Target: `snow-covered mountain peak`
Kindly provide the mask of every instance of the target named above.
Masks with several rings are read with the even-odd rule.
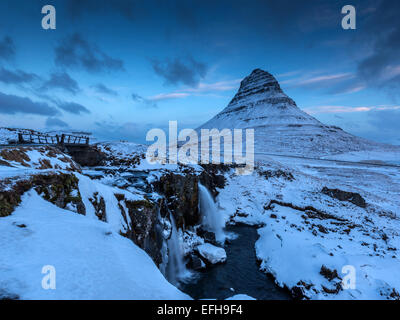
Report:
[[[301,110],[291,98],[286,95],[273,75],[260,69],[255,69],[251,74],[243,79],[238,91],[227,107],[197,129],[251,129],[255,129],[255,149],[257,153],[272,153],[315,156],[340,153],[352,151],[369,150],[389,147],[380,144],[368,141],[350,134],[337,127],[325,125],[310,115]]]
[[[228,106],[225,111],[229,112],[242,110],[243,107],[251,106],[264,107],[268,104],[272,106],[276,106],[284,104],[292,107],[296,107],[296,103],[284,93],[275,77],[266,71],[259,69],[254,69],[251,74],[243,79],[241,83],[238,91]]]
[[[280,87],[278,81],[269,73],[260,69],[255,69],[251,74],[242,80],[239,90],[234,99],[239,100],[251,96],[255,94],[263,94],[266,96],[277,96],[275,95],[283,96],[284,94]]]

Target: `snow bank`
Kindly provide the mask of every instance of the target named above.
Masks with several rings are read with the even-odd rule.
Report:
[[[121,236],[113,230],[109,224],[92,219],[61,209],[42,199],[32,190],[23,196],[22,203],[11,216],[0,218],[0,291],[3,295],[10,296],[18,295],[22,299],[189,299],[190,297],[183,293],[166,281],[149,256],[131,241]],[[56,271],[56,289],[42,289],[42,283],[43,276],[42,267],[48,265],[54,266]]]

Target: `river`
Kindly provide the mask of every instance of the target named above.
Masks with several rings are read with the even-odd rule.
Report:
[[[284,290],[278,287],[271,278],[259,270],[259,267],[256,261],[255,249],[254,245],[258,237],[257,231],[255,227],[245,225],[227,226],[226,231],[235,233],[238,237],[224,246],[227,254],[227,262],[223,264],[218,265],[208,268],[203,272],[198,272],[192,281],[188,283],[181,283],[180,289],[195,299],[223,299],[238,294],[246,294],[259,300],[285,300],[290,299],[290,295]]]

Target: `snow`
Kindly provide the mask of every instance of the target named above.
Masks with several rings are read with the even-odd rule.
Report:
[[[305,297],[313,299],[393,299],[400,290],[400,281],[398,275],[400,264],[398,253],[400,242],[398,234],[400,227],[399,215],[400,211],[400,169],[393,167],[371,166],[357,163],[344,165],[335,162],[278,157],[280,162],[265,157],[257,166],[255,174],[247,176],[238,176],[231,172],[226,175],[227,181],[225,188],[221,189],[217,201],[226,220],[232,223],[244,223],[257,226],[260,237],[255,245],[257,257],[261,260],[261,270],[272,274],[279,286],[291,289],[296,286],[301,287]],[[336,200],[320,192],[324,186],[359,193],[367,203],[367,208],[361,208],[349,202]],[[341,269],[349,265],[356,269],[356,289],[340,290],[336,293],[326,293],[335,291],[345,274]],[[312,211],[300,210],[277,204],[267,206],[271,200],[292,204],[300,208],[311,206],[329,216],[321,216]],[[322,266],[337,271],[338,278],[329,280],[320,274]],[[292,173],[293,179],[276,174],[279,170]]]
[[[109,186],[94,180],[92,180],[88,177],[78,173],[75,174],[79,180],[79,188],[82,199],[86,209],[86,215],[96,220],[95,209],[89,199],[93,198],[95,193],[97,193],[98,197],[102,197],[104,200],[106,208],[106,221],[116,233],[120,231],[125,232],[128,230],[128,226],[123,217],[119,208],[118,201],[115,196],[115,194],[123,194],[127,200],[135,201],[144,200],[143,196],[129,192],[125,190]],[[129,215],[127,215],[128,225],[130,222]]]
[[[242,81],[239,90],[228,106],[214,117],[197,129],[231,129],[255,129],[255,153],[261,153],[284,154],[288,155],[313,156],[318,157],[322,156],[353,151],[378,150],[386,150],[395,149],[400,152],[400,148],[372,142],[352,135],[337,127],[324,125],[315,118],[298,108],[295,102],[283,92],[275,78],[267,72],[257,69]]]
[[[9,128],[0,127],[0,144],[8,144],[10,140],[12,140],[16,141],[18,138],[18,133],[17,129],[13,129]]]
[[[222,263],[226,261],[227,256],[225,251],[223,248],[217,247],[209,243],[205,243],[200,245],[196,248],[199,254],[210,263],[213,264]]]
[[[65,170],[79,170],[80,166],[74,162],[70,156],[63,153],[59,150],[55,148],[47,146],[23,147],[16,147],[12,146],[4,149],[0,149],[0,160],[7,162],[12,167],[24,169],[28,167],[37,169],[50,168]],[[14,160],[6,160],[10,158]]]
[[[39,197],[33,190],[23,196],[23,201],[11,216],[1,218],[0,229],[0,291],[4,295],[13,296],[17,295],[22,299],[189,299],[190,297],[183,293],[166,281],[149,256],[132,242],[116,233],[110,225],[57,207]],[[43,289],[41,284],[44,276],[41,271],[45,265],[54,266],[56,271],[56,289]]]
[[[224,299],[227,300],[256,300],[256,299],[252,297],[245,294],[238,294],[236,295],[235,295],[231,297]]]
[[[382,150],[373,150],[367,151],[351,152],[322,157],[323,159],[327,158],[328,159],[348,161],[361,162],[366,162],[368,161],[378,163],[383,163],[396,164],[400,165],[400,148],[394,147],[393,150],[382,152]]]

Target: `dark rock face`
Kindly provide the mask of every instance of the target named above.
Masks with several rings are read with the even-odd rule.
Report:
[[[212,164],[203,164],[202,166],[204,169],[200,176],[200,183],[207,187],[207,188],[215,198],[218,194],[217,188],[221,189],[225,187],[226,180],[224,176],[224,173],[232,169],[232,166],[230,166],[223,164],[216,165]]]
[[[199,195],[198,188],[198,176],[188,173],[184,175],[173,173],[171,172],[161,177],[160,180],[154,183],[155,190],[164,196],[165,196],[166,200],[165,206],[161,212],[164,217],[170,212],[173,214],[176,222],[177,228],[181,228],[184,226],[193,226],[200,222],[200,214],[198,206]]]
[[[158,212],[159,204],[146,200],[133,201],[125,199],[124,194],[115,194],[115,196],[118,201],[121,213],[128,227],[128,229],[124,232],[121,231],[121,235],[131,239],[134,243],[147,252],[154,262],[158,265],[162,262],[161,251],[163,238],[162,238],[160,226],[158,224]],[[127,217],[129,215],[131,222],[129,225]],[[123,203],[127,209],[127,213],[124,208]]]
[[[96,166],[100,166],[106,158],[104,153],[103,153],[94,146],[75,146],[71,145],[63,148],[66,150],[62,150],[71,156],[73,160],[82,166],[92,167]]]
[[[86,211],[78,188],[78,180],[74,174],[56,173],[46,174],[34,175],[25,180],[21,180],[13,182],[6,179],[3,182],[5,186],[12,186],[8,189],[2,190],[2,186],[0,186],[0,217],[8,216],[13,212],[16,206],[20,204],[22,195],[26,192],[33,188],[46,200],[49,201],[59,207],[64,209],[68,206],[71,205],[75,207],[77,212],[84,215]]]
[[[201,227],[197,229],[197,235],[203,238],[205,241],[210,243],[214,245],[218,245],[216,241],[215,233],[205,230]]]
[[[366,202],[364,198],[358,193],[348,192],[338,189],[329,189],[326,187],[324,187],[321,192],[331,197],[339,200],[340,201],[348,201],[359,207],[364,208],[366,208]]]
[[[204,269],[206,267],[205,263],[201,260],[201,258],[194,254],[191,254],[189,257],[188,267],[192,269],[197,271],[200,270]]]
[[[331,281],[336,278],[339,278],[337,271],[338,270],[332,270],[328,268],[324,265],[321,266],[320,274],[330,281]]]
[[[269,73],[260,69],[254,69],[252,73],[241,82],[239,90],[235,96],[229,104],[234,104],[249,97],[259,94],[266,93],[266,96],[269,96],[273,93],[283,93],[283,92],[277,80]],[[288,103],[294,105],[296,105],[294,101],[287,97],[278,97],[274,98],[269,98],[269,101],[261,101],[267,103],[275,103],[273,104]],[[237,107],[236,109],[230,110],[229,112],[239,111]],[[247,108],[244,105],[243,108]]]
[[[106,207],[105,202],[103,197],[99,196],[98,192],[94,193],[92,198],[89,198],[89,200],[93,206],[95,211],[95,215],[97,216],[99,220],[106,222]]]
[[[164,208],[161,208],[161,214],[164,218],[169,211],[173,214],[178,228],[185,226],[193,226],[200,223],[201,217],[199,209],[199,197],[198,184],[199,182],[209,189],[214,197],[218,195],[217,188],[223,188],[225,185],[225,178],[222,173],[231,169],[230,167],[221,165],[206,165],[204,171],[199,175],[189,170],[182,174],[171,172],[164,175],[157,181],[153,183],[154,190],[163,195],[166,200]]]

